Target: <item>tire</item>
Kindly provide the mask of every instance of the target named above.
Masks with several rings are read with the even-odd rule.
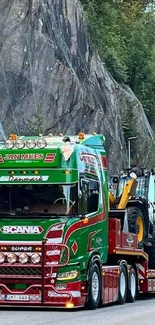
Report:
[[[121,266],[119,277],[118,295],[118,303],[120,304],[124,304],[126,302],[127,298],[127,275],[126,268],[123,266]]]
[[[153,231],[151,243],[153,245],[149,247],[148,246],[147,253],[149,256],[149,267],[150,269],[154,269],[155,267],[155,228]]]
[[[128,297],[127,298],[128,302],[134,302],[136,300],[137,292],[137,277],[136,272],[133,267],[132,269],[131,267],[130,271],[129,278],[128,284],[129,283],[128,293]]]
[[[137,207],[129,207],[127,210],[128,221],[129,231],[130,232],[134,234],[138,234],[138,247],[141,248],[143,247],[144,243],[144,239],[146,235],[146,230],[144,218],[142,211]]]
[[[93,264],[92,267],[90,264],[90,267],[88,271],[89,277],[88,291],[88,295],[86,304],[86,308],[91,310],[96,309],[99,305],[101,301],[101,274],[99,268],[97,264]]]

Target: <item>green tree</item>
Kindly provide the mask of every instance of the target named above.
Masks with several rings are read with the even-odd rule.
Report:
[[[42,113],[40,106],[38,106],[35,114],[34,115],[34,120],[30,120],[26,121],[28,122],[28,127],[31,132],[31,136],[32,134],[38,136],[36,135],[43,134],[44,132],[44,122],[45,118]]]
[[[154,110],[155,96],[155,16],[153,7],[149,7],[149,4],[153,4],[154,1],[144,0],[110,0],[81,0],[82,4],[83,4],[91,35],[94,43],[98,49],[102,59],[113,76],[118,82],[129,84],[132,89],[143,105],[148,118],[152,126],[155,126],[155,114]]]

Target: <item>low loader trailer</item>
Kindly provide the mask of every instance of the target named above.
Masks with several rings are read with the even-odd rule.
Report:
[[[138,294],[145,294],[149,292],[155,292],[155,270],[148,268],[149,258],[143,247],[139,247],[139,234],[128,232],[128,220],[125,206],[120,209],[111,209],[109,201],[109,189],[107,167],[107,161],[105,149],[105,138],[101,135],[80,133],[76,136],[54,136],[22,137],[15,135],[10,135],[9,139],[0,143],[0,305],[41,306],[46,306],[62,308],[74,308],[85,307],[89,309],[94,309],[102,305],[114,302],[122,304],[134,301]]]

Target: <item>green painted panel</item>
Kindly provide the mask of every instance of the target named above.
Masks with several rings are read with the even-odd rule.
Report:
[[[0,169],[5,168],[23,168],[30,167],[28,168],[49,167],[60,167],[61,163],[61,154],[59,149],[27,149],[29,148],[20,150],[14,149],[8,150],[4,149],[0,150]]]
[[[8,170],[0,170],[0,184],[29,184],[27,183],[34,184],[52,184],[65,183],[63,184],[69,183],[73,183],[78,181],[78,175],[77,170],[73,170],[59,169],[48,170],[50,169],[40,169],[34,170],[30,168],[31,169],[25,169],[23,175],[23,170],[14,170],[16,169]],[[36,171],[39,174],[35,174]]]

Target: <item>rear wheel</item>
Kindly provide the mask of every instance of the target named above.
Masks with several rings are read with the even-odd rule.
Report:
[[[89,280],[88,291],[88,295],[86,304],[86,308],[89,309],[96,309],[99,305],[101,298],[101,276],[99,268],[97,264],[93,264],[90,268],[88,272],[89,274]]]
[[[121,266],[119,277],[119,282],[118,297],[118,301],[120,304],[124,304],[126,302],[127,296],[127,275],[126,268],[123,266]]]
[[[136,298],[137,292],[137,278],[136,273],[134,269],[135,268],[131,268],[129,276],[129,282],[128,297],[128,302],[134,302]]]
[[[145,232],[145,223],[143,214],[141,210],[137,207],[129,207],[127,211],[128,216],[128,220],[129,232],[133,233],[138,235],[138,245],[140,248],[143,247],[146,230]]]

